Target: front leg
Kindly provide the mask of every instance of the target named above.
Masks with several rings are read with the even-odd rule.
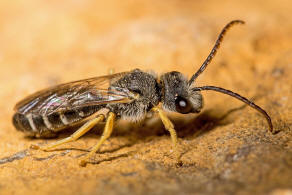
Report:
[[[181,155],[178,150],[178,145],[177,134],[174,128],[174,126],[172,122],[171,122],[163,111],[163,110],[157,107],[152,108],[153,111],[158,113],[166,130],[168,130],[171,136],[173,147],[174,152],[176,157],[177,165],[177,166],[181,166],[182,165],[182,161],[180,160],[181,156]]]

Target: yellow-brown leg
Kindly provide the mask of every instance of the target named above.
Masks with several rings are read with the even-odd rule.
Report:
[[[87,122],[82,126],[74,133],[69,137],[62,139],[58,141],[42,147],[36,146],[34,144],[33,148],[38,149],[45,151],[47,151],[63,144],[73,141],[75,141],[91,129],[98,123],[104,120],[104,115],[100,115],[95,118],[92,119]]]
[[[108,75],[112,75],[116,73],[115,72],[114,68],[112,68],[108,70]]]
[[[180,159],[181,156],[178,150],[178,145],[177,134],[172,123],[168,118],[164,112],[160,109],[156,107],[155,106],[152,110],[158,113],[160,118],[161,118],[162,122],[164,125],[166,130],[168,130],[171,136],[173,147],[173,151],[174,151],[178,166],[179,165],[183,164],[182,163]]]
[[[80,166],[86,166],[87,163],[90,158],[98,151],[100,147],[104,142],[105,141],[109,138],[112,132],[113,128],[113,126],[115,118],[115,114],[111,112],[108,115],[108,116],[104,130],[102,135],[99,141],[98,142],[92,149],[80,162]]]

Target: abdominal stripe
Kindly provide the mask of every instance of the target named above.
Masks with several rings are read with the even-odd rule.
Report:
[[[37,129],[34,123],[33,119],[33,115],[31,114],[27,114],[26,117],[28,120],[30,126],[35,133],[37,130]]]
[[[42,118],[46,127],[49,129],[52,129],[53,128],[51,122],[49,121],[47,116],[45,115],[43,115]]]
[[[60,118],[64,125],[68,125],[70,123],[65,115],[66,114],[60,114]]]

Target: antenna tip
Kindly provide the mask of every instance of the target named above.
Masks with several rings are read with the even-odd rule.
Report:
[[[235,24],[245,24],[245,21],[241,20],[233,20],[227,24],[227,26],[231,26]]]

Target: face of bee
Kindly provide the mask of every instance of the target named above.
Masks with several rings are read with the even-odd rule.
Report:
[[[174,71],[173,72],[169,72],[162,75],[161,74],[160,80],[162,84],[163,88],[162,91],[162,100],[163,108],[167,110],[176,112],[184,114],[191,113],[197,113],[201,110],[203,105],[203,101],[201,93],[197,91],[192,90],[188,84],[188,80],[181,73]]]

